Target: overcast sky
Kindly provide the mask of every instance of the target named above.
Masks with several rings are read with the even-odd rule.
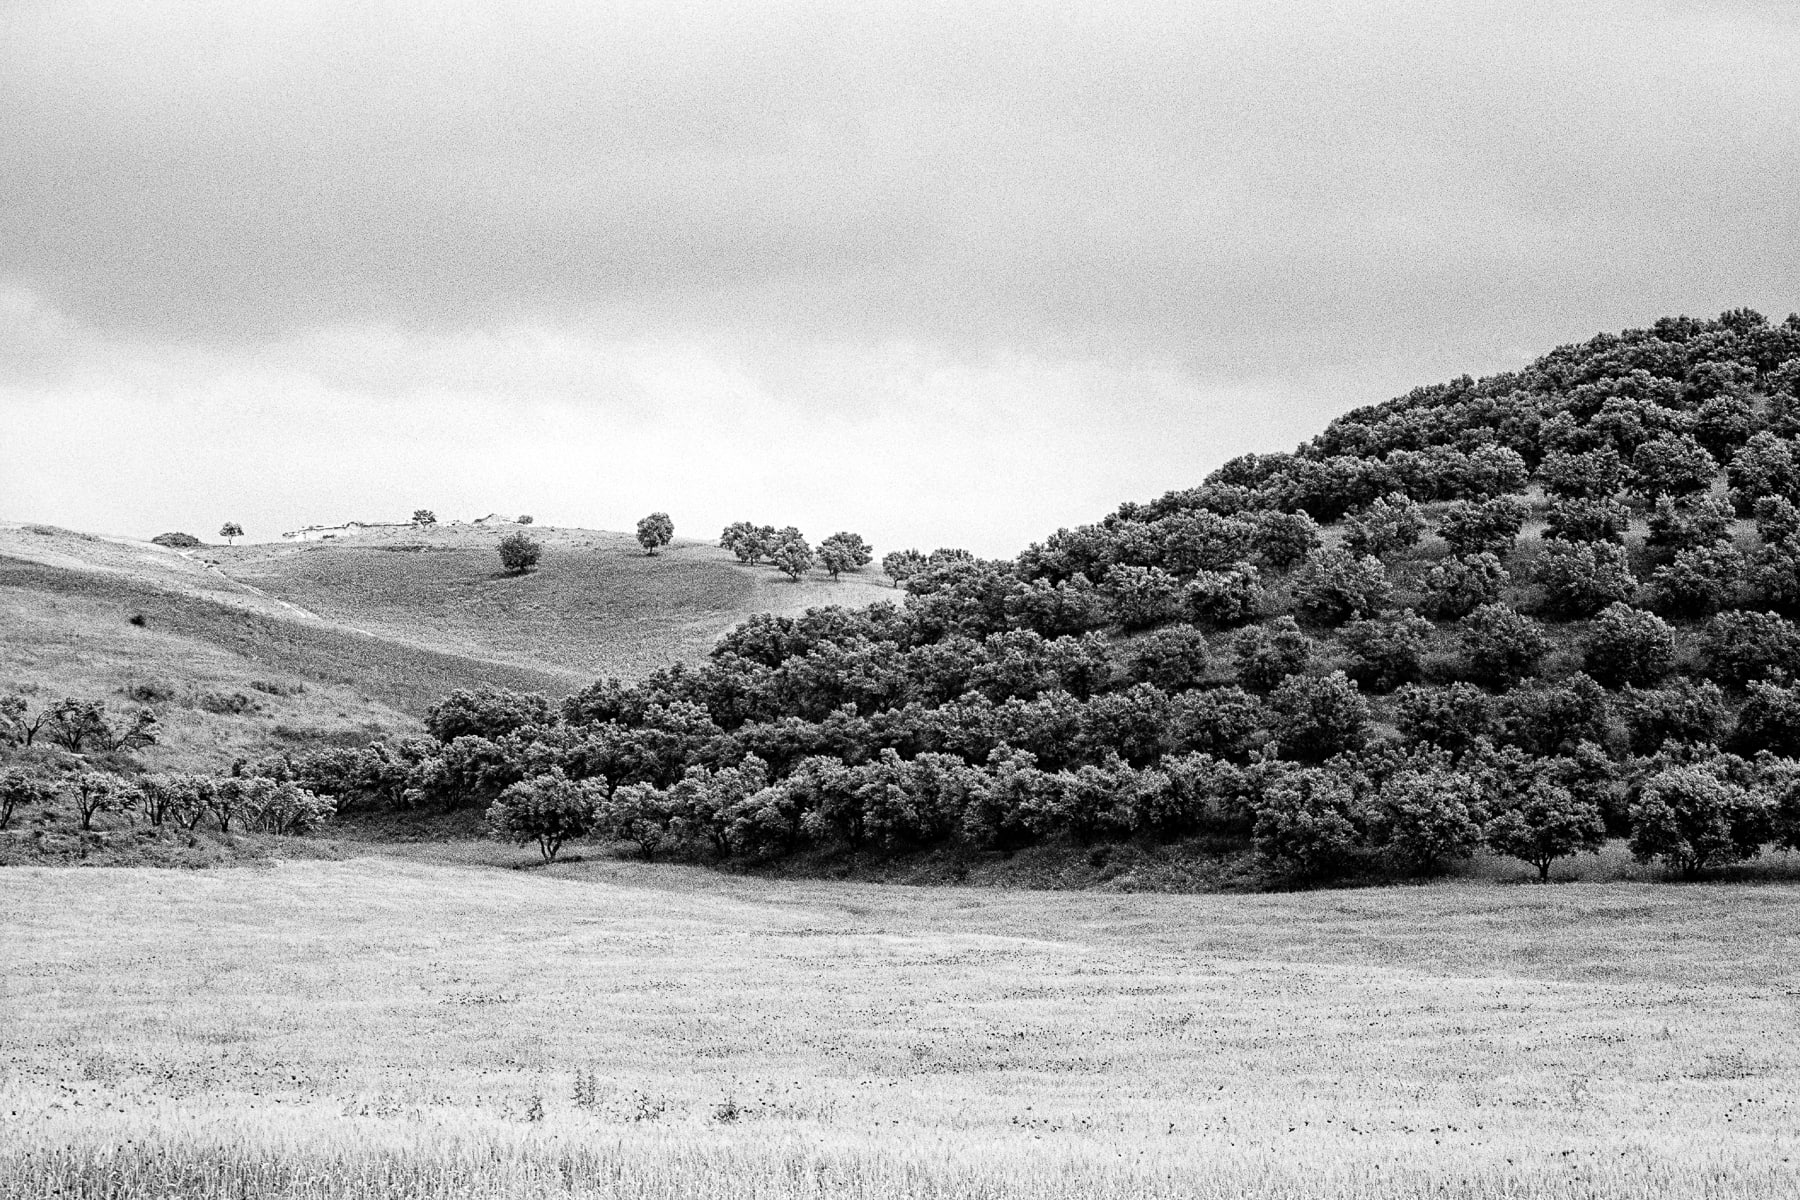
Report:
[[[1141,4],[452,2],[0,2],[0,516],[145,536],[176,527],[209,537],[229,518],[263,539],[307,523],[524,511],[550,523],[627,529],[646,511],[669,510],[681,535],[714,537],[732,519],[861,531],[879,547],[957,545],[999,554],[1133,499],[1193,483],[1234,453],[1291,447],[1335,413],[1453,375],[1513,369],[1554,345],[1676,313],[1800,309],[1800,4],[1784,0]]]

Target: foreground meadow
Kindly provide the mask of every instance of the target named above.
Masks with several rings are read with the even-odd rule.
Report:
[[[1799,1191],[1798,892],[1783,886],[1564,885],[1546,888],[1484,884],[1255,896],[1094,895],[763,881],[608,861],[527,872],[369,856],[210,872],[20,869],[0,873],[6,940],[0,963],[0,1195],[13,1196],[1086,1196],[1790,1196]]]

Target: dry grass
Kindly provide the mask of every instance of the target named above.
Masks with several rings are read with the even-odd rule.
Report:
[[[1447,886],[1271,896],[1153,897],[769,882],[600,860],[529,872],[376,857],[205,873],[23,869],[0,874],[8,931],[0,1046],[0,1193],[10,1195],[551,1196],[1788,1196],[1794,1194],[1798,894],[1773,886]]]

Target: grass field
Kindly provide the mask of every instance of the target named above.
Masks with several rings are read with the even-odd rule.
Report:
[[[1792,1036],[1800,1006],[1800,892],[1772,886],[1462,884],[1285,895],[1167,897],[771,882],[605,860],[523,872],[442,861],[426,853],[203,872],[18,869],[0,873],[7,932],[0,1052],[0,1194],[11,1196],[1141,1196],[1790,1196],[1800,1190],[1800,1052]]]

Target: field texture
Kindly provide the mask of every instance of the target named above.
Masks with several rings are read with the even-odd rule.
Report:
[[[1799,1191],[1798,896],[1786,887],[1478,884],[1254,897],[1151,897],[777,883],[606,861],[528,872],[372,856],[209,872],[11,870],[0,874],[8,933],[0,1030],[0,1194],[11,1196],[1085,1196],[1790,1196]]]

